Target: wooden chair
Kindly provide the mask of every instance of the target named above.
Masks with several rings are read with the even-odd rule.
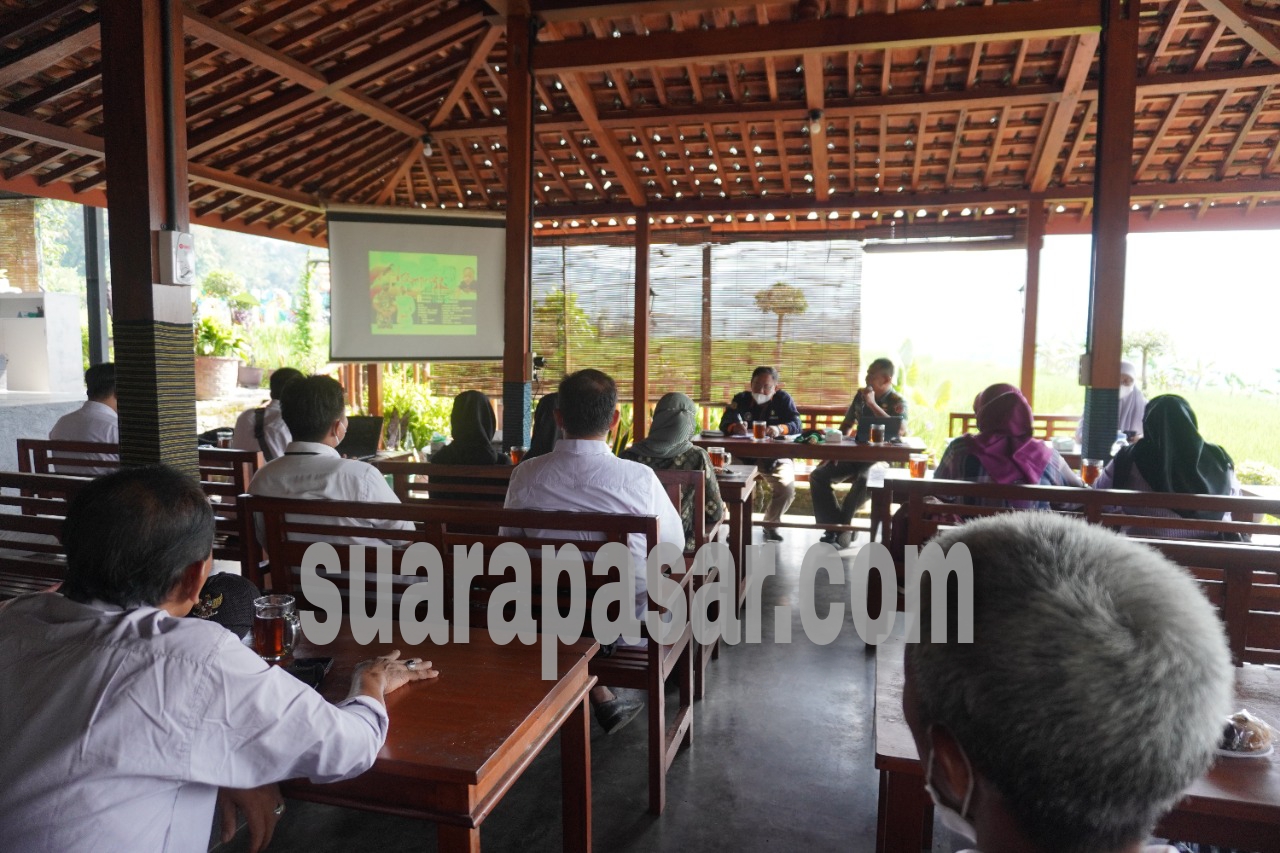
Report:
[[[245,513],[261,516],[273,590],[296,595],[302,608],[313,607],[299,583],[303,555],[317,538],[360,535],[391,540],[403,546],[422,541],[438,548],[445,568],[446,592],[451,592],[456,548],[468,553],[477,545],[485,568],[495,548],[510,541],[529,551],[533,570],[535,620],[541,612],[541,546],[570,543],[582,548],[613,542],[626,543],[630,535],[641,535],[647,544],[657,542],[657,521],[655,517],[488,508],[484,520],[499,530],[571,531],[593,535],[595,541],[475,532],[476,514],[472,507],[429,501],[406,504],[383,504],[246,497]],[[665,806],[666,772],[679,750],[692,744],[693,652],[691,628],[687,623],[680,635],[667,644],[649,642],[645,648],[618,648],[609,656],[596,656],[589,669],[604,684],[645,690],[648,695],[650,811],[658,815]],[[497,586],[514,578],[513,574],[493,576],[487,573],[473,580],[466,594],[470,622],[485,624],[489,597]],[[617,574],[597,576],[589,570],[594,552],[582,551],[586,565],[587,615],[580,634],[591,637],[589,615],[594,592]],[[422,577],[398,575],[405,550],[392,551],[393,600]],[[341,573],[325,576],[338,585],[346,601],[351,597],[348,548],[338,546]],[[667,723],[665,684],[674,677],[679,685],[680,703],[675,717]],[[406,520],[417,523],[415,531],[370,530],[377,519]],[[688,605],[691,601],[691,573],[673,574]],[[561,613],[567,609],[567,591],[556,591]],[[364,564],[369,576],[375,571],[371,555]],[[366,594],[373,594],[373,584],[367,583]],[[662,613],[650,600],[649,610]]]
[[[261,452],[207,447],[200,447],[199,452],[199,472],[202,489],[209,498],[215,509],[215,535],[213,555],[215,559],[237,562],[241,568],[241,574],[262,589],[265,581],[262,565],[253,559],[248,548],[244,525],[239,510],[239,497],[247,493],[250,481],[263,463]]]
[[[1058,414],[1035,414],[1033,418],[1033,435],[1038,438],[1049,439],[1058,436],[1074,436],[1081,420],[1081,416]],[[949,416],[949,436],[954,437],[969,432],[977,432],[977,419],[975,414],[970,412],[951,412]]]
[[[694,507],[704,508],[706,504],[706,483],[704,471],[667,469],[655,472],[674,505],[679,509],[685,490],[692,490]],[[706,670],[708,661],[719,657],[719,641],[707,645],[699,644],[695,639],[694,668],[694,697],[699,700],[705,698]],[[725,523],[724,519],[719,520],[709,530],[706,525],[705,510],[694,513],[693,526],[694,550],[685,552],[686,567],[691,569],[696,552],[704,545],[716,539]],[[713,568],[707,574],[693,577],[694,591],[721,578],[719,568]]]
[[[449,496],[448,503],[487,507],[501,506],[506,493],[513,467],[500,465],[468,466],[413,462],[380,461],[373,464],[385,475],[391,475],[393,490],[402,503],[412,503],[430,500],[439,501],[442,493]]]
[[[78,476],[86,474],[85,467],[119,469],[119,445],[114,443],[83,442],[25,438],[18,438],[17,442],[18,466],[20,472],[44,474],[61,473]],[[86,460],[81,454],[87,453],[109,455],[115,458]]]
[[[68,502],[91,479],[66,475],[46,475],[16,472],[0,472],[0,508],[0,532],[0,601],[24,594],[54,588],[65,579],[65,559],[61,542],[62,527]]]

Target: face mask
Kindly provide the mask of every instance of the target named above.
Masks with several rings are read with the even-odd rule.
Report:
[[[1119,398],[1124,399],[1130,396],[1136,386],[1134,385],[1122,385],[1119,390]]]
[[[766,403],[770,400],[772,395],[759,393],[753,393],[752,396],[757,405],[762,405]]]
[[[977,838],[976,830],[966,817],[973,791],[974,783],[972,769],[965,755],[965,763],[968,770],[969,783],[959,812],[943,803],[932,786],[931,779],[935,753],[931,750],[927,764],[925,782],[925,789],[934,804],[939,819],[946,828],[972,842],[976,842]]]

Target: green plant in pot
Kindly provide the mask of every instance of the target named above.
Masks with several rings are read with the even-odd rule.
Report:
[[[194,345],[196,356],[196,397],[201,400],[222,398],[229,395],[236,385],[240,358],[249,358],[248,347],[240,332],[210,317],[203,317],[194,326]]]

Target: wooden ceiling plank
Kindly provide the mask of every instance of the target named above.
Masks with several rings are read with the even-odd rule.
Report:
[[[1273,150],[1263,174],[1264,178],[1274,175],[1280,167],[1280,145],[1276,145]]]
[[[192,209],[196,216],[203,217],[207,217],[224,207],[238,200],[240,196],[234,193],[224,192],[225,193],[208,204]]]
[[[769,94],[769,101],[772,103],[777,103],[779,99],[778,81],[776,68],[773,57],[763,57],[766,74],[766,83]]]
[[[317,210],[321,209],[310,195],[297,191],[274,186],[267,183],[244,177],[195,162],[190,162],[188,166],[188,174],[191,179],[221,187],[236,192],[309,210]]]
[[[283,209],[284,205],[273,202],[265,204],[259,208],[258,212],[250,216],[239,216],[243,224],[247,226],[251,225],[276,212]]]
[[[603,185],[604,181],[599,174],[594,161],[590,160],[584,149],[580,144],[575,134],[569,132],[565,137],[569,147],[584,170],[588,172],[588,178],[599,193],[604,194]]]
[[[789,196],[792,192],[792,184],[788,150],[786,144],[786,140],[781,120],[776,120],[772,123],[776,142],[778,163],[785,192]]]
[[[83,0],[47,0],[49,1],[29,8],[14,12],[0,19],[0,43],[22,39],[40,30],[51,22],[71,13],[83,5]]]
[[[0,109],[0,132],[20,137],[35,142],[60,148],[64,150],[82,154],[103,155],[103,138],[86,133],[6,111]]]
[[[914,47],[996,38],[1010,40],[1033,36],[1040,38],[1096,32],[1100,25],[1099,5],[1082,0],[1042,0],[1034,4],[1017,3],[994,6],[969,6],[944,9],[772,23],[768,27],[742,26],[734,28],[658,33],[652,35],[539,43],[534,46],[532,64],[542,73],[564,70],[585,71],[640,64],[683,64],[770,55],[793,55],[813,51],[825,52]]]
[[[492,64],[486,63],[481,66],[481,68],[503,101],[507,100],[507,94],[504,77],[496,73]]]
[[[377,200],[377,204],[386,204],[389,200],[393,199],[396,186],[407,177],[412,167],[418,160],[418,153],[423,150],[421,144],[417,142],[411,142],[407,147],[400,165],[379,195]]]
[[[743,99],[741,87],[734,71],[732,62],[726,63],[725,76],[724,81],[729,92],[730,100],[734,103],[741,103]]]
[[[923,94],[929,94],[932,90],[933,80],[936,69],[936,63],[937,59],[935,46],[929,46],[927,60],[921,86],[921,90]],[[852,94],[854,86],[850,85],[850,94]]]
[[[748,124],[744,121],[741,125],[741,137],[743,148],[742,154],[748,165],[748,170],[752,194],[758,193],[759,183],[759,176],[757,168],[755,164],[755,156],[750,139]]]
[[[1162,141],[1178,117],[1187,96],[1185,93],[1176,96],[1142,157],[1134,173],[1134,181],[1143,180],[1146,172],[1153,162]]]
[[[658,14],[669,13],[676,14],[689,11],[712,11],[724,4],[715,0],[615,0],[611,2],[599,2],[595,0],[533,0],[528,4],[532,15],[548,22],[617,18],[625,18],[639,14]]]
[[[1213,52],[1216,48],[1219,41],[1226,30],[1226,25],[1223,21],[1219,20],[1213,31],[1202,46],[1193,67],[1193,72],[1200,72],[1204,70]]]
[[[7,180],[13,180],[33,172],[67,154],[66,150],[58,148],[52,148],[38,153],[32,152],[25,161],[16,164],[5,170],[4,175]]]
[[[271,124],[278,124],[323,105],[323,97],[303,86],[293,85],[270,97],[249,105],[226,117],[188,132],[188,151],[197,155],[235,140],[246,137]]]
[[[457,202],[464,203],[465,194],[460,180],[454,166],[452,153],[449,150],[448,143],[441,146],[443,155],[442,159],[454,188]],[[466,144],[465,141],[454,141],[460,147]]]
[[[1021,80],[1023,70],[1029,47],[1029,40],[1024,39],[1020,42],[1013,67],[1010,76],[1010,82],[1012,86],[1017,87]]]
[[[887,171],[887,162],[888,118],[887,114],[881,114],[879,118],[878,147],[878,152],[875,164],[876,174],[875,172],[876,192],[882,191],[884,186],[884,176]]]
[[[0,60],[0,88],[4,88],[41,72],[75,54],[100,42],[97,11],[81,17],[46,36],[12,51],[7,51],[5,57]]]
[[[1230,149],[1224,158],[1217,175],[1218,180],[1226,180],[1228,172],[1245,144],[1249,134],[1262,114],[1276,86],[1272,85],[1263,88],[1253,106],[1248,117],[1238,133]]]
[[[460,148],[463,159],[475,181],[476,187],[480,195],[486,206],[492,206],[493,203],[488,190],[487,183],[473,156],[474,148],[469,148],[463,144]]]
[[[982,42],[973,42],[969,65],[967,70],[964,88],[969,91],[974,88],[979,76],[982,57],[982,53],[984,48]]]
[[[639,145],[645,154],[646,160],[645,165],[651,169],[651,177],[658,185],[664,196],[673,196],[675,191],[671,183],[671,179],[664,170],[665,158],[659,158],[656,150],[651,143],[650,138],[642,128],[637,135]],[[678,143],[673,140],[673,145]]]
[[[229,222],[267,203],[262,200],[249,198],[251,199],[241,199],[244,203],[234,211],[224,212],[220,217],[223,223]]]
[[[44,173],[36,178],[39,185],[45,186],[84,169],[104,158],[100,156],[88,155],[68,162],[62,166]]]
[[[882,51],[881,72],[879,92],[881,96],[887,96],[892,90],[892,56],[893,52],[891,48],[887,48]]]
[[[368,51],[326,72],[331,87],[344,88],[373,77],[385,70],[402,64],[411,57],[432,53],[453,44],[455,40],[469,30],[484,25],[484,18],[472,5],[462,5],[427,19],[378,44],[376,48]]]
[[[824,69],[822,54],[810,53],[803,56],[803,69],[807,108],[812,116],[814,111],[824,114],[819,120],[820,131],[815,134],[810,127],[809,141],[812,159],[814,195],[821,202],[829,197],[830,170],[826,134]]]
[[[614,82],[614,86],[612,90],[621,102],[622,108],[629,111],[633,106],[633,96],[628,83],[626,77],[623,73],[614,71],[607,74]]]
[[[962,109],[959,114],[954,134],[954,139],[948,165],[943,184],[944,189],[951,189],[953,181],[953,177],[960,153],[963,147],[962,140],[966,127],[968,112]],[[884,164],[882,164],[881,172],[883,175]]]
[[[431,197],[433,205],[438,206],[440,203],[434,176],[432,170],[423,150],[419,148],[419,163],[426,179],[426,183],[428,192]]]
[[[548,170],[552,173],[551,178],[559,184],[571,203],[577,203],[577,197],[571,185],[563,175],[563,165],[555,160],[539,135],[534,134],[534,146],[535,150],[547,164]],[[545,190],[543,197],[546,202]]]
[[[1095,98],[1088,103],[1084,114],[1064,165],[1063,171],[1064,183],[1067,176],[1071,174],[1074,164],[1079,162],[1080,153],[1088,134],[1088,129],[1096,117],[1099,100]]]
[[[100,64],[95,64],[66,75],[51,84],[41,87],[28,96],[8,104],[6,109],[14,113],[25,114],[45,103],[82,88],[98,79],[101,73]]]
[[[650,75],[650,79],[655,89],[655,96],[660,106],[665,107],[668,105],[668,95],[665,81],[662,75],[662,68],[652,67],[648,69]]]
[[[1242,0],[1200,0],[1200,4],[1248,44],[1268,59],[1272,64],[1280,64],[1280,34],[1269,25],[1256,20]]]
[[[318,145],[309,146],[300,152],[295,148],[286,147],[275,157],[261,167],[255,167],[260,180],[274,184],[287,184],[291,182],[290,176],[304,169],[309,176],[323,174],[335,166],[367,149],[381,136],[380,126],[361,118],[355,125]],[[275,167],[269,172],[263,172],[262,168]]]
[[[647,200],[641,184],[632,169],[615,137],[600,122],[593,95],[581,75],[568,74],[561,78],[565,89],[580,115],[597,141],[607,162],[633,205],[643,208]]]
[[[1220,96],[1201,127],[1200,127],[1192,144],[1183,157],[1175,173],[1174,182],[1181,182],[1191,167],[1198,152],[1216,125],[1227,103],[1234,96],[1234,91],[1230,90]]]
[[[466,65],[460,73],[441,106],[429,122],[430,128],[438,127],[446,121],[463,93],[468,82],[474,77],[481,65],[485,64],[490,53],[502,35],[502,29],[496,26],[491,26],[473,42],[471,55]],[[548,107],[553,105],[548,101]]]
[[[1099,41],[1098,33],[1088,33],[1077,38],[1065,77],[1064,87],[1060,100],[1052,109],[1052,116],[1043,132],[1043,140],[1037,160],[1033,162],[1029,171],[1032,192],[1041,192],[1048,186],[1061,153],[1064,140],[1074,118],[1075,110],[1083,92]]]
[[[990,187],[991,179],[1001,150],[1002,142],[1010,111],[1006,109],[1001,109],[993,139],[983,179],[983,187]],[[922,113],[921,123],[922,129],[924,122]],[[918,190],[918,186],[913,183],[913,188]],[[918,143],[917,148],[924,147]],[[917,161],[920,155],[917,151]],[[1083,135],[1083,127],[1080,134]]]

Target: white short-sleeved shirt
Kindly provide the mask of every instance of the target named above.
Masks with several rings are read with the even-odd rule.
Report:
[[[264,408],[263,421],[263,434],[265,447],[260,444],[255,434],[256,408],[246,410],[239,415],[235,424],[231,445],[234,449],[263,452],[266,459],[270,461],[283,455],[292,438],[290,433],[282,418],[280,402],[272,399]]]
[[[336,706],[280,668],[269,667],[226,628],[198,619],[179,619],[150,606],[126,610],[99,603],[81,604],[51,592],[15,599],[0,611],[0,778],[0,847],[32,853],[83,853],[112,850],[136,853],[205,853],[218,787],[248,788],[299,776],[323,783],[358,775],[372,765],[386,737],[388,719],[382,704],[362,695]]]
[[[104,403],[89,400],[79,409],[62,416],[48,433],[51,440],[119,444],[118,416],[116,411]],[[63,466],[58,469],[58,473],[85,475],[96,475],[110,473],[116,468],[86,465],[73,467]],[[74,454],[66,453],[68,457],[73,455],[89,460],[107,460],[118,462],[119,454],[98,454],[92,453]]]

